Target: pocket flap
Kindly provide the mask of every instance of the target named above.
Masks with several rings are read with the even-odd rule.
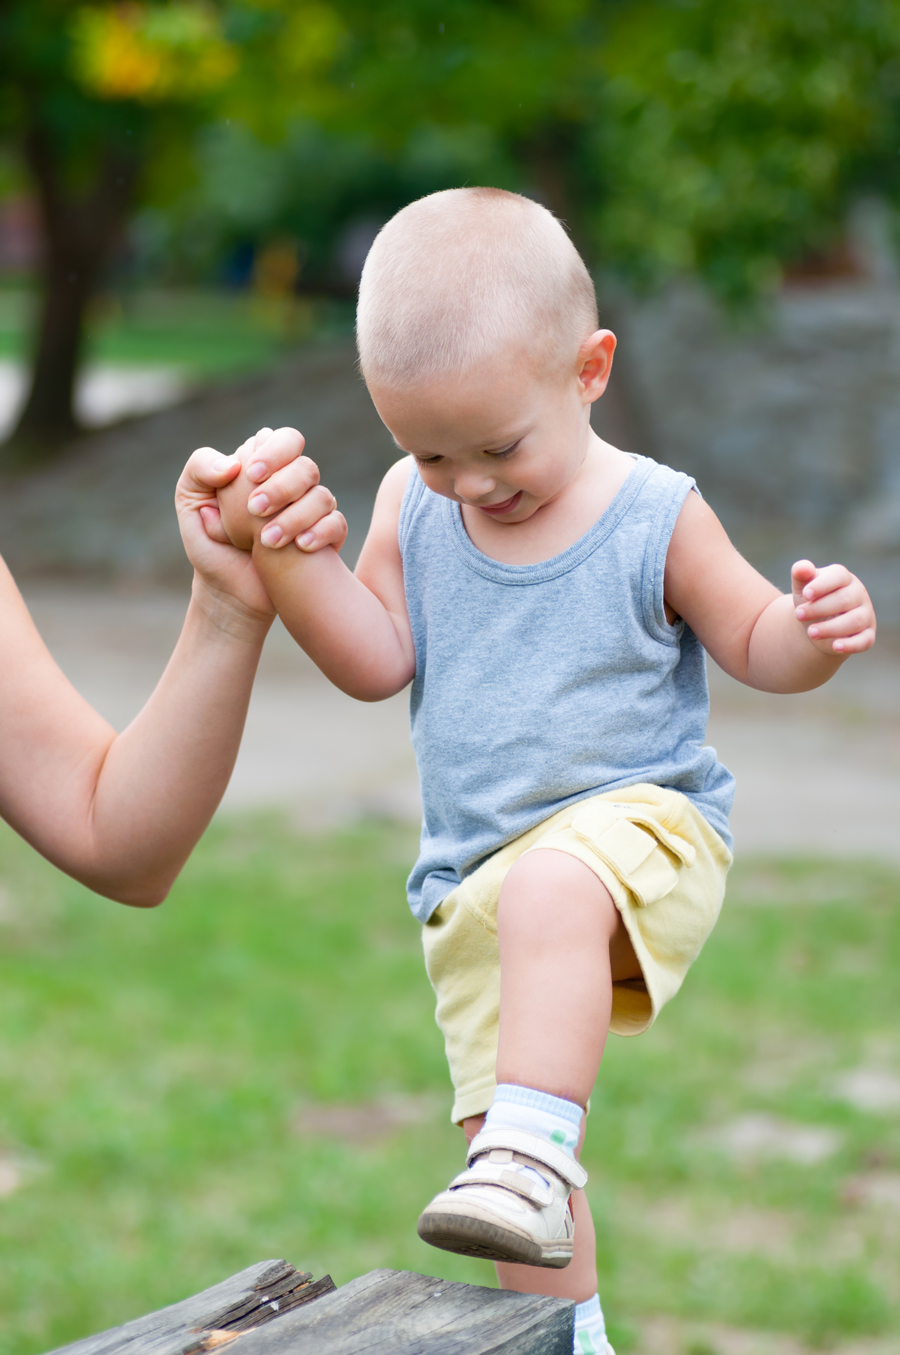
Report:
[[[694,865],[696,860],[696,849],[692,844],[682,837],[666,828],[650,815],[642,812],[634,806],[636,812],[632,812],[632,806],[626,806],[630,820],[635,823],[645,825],[648,831],[680,860],[682,864],[690,867]]]
[[[599,815],[594,811],[602,807],[597,805],[578,812],[572,819],[572,827],[576,834],[589,845],[602,850],[603,854],[622,876],[627,877],[644,863],[656,847],[656,840],[648,831],[621,817],[610,807],[603,805],[604,815]]]
[[[619,879],[632,894],[639,905],[645,906],[665,896],[677,884],[678,872],[661,846],[667,848],[680,864],[691,866],[696,858],[694,848],[683,839],[661,828],[651,815],[641,812],[639,807],[612,802],[596,801],[576,811],[571,821],[571,827],[578,837],[609,865]]]

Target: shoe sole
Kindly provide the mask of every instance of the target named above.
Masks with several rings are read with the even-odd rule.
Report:
[[[417,1231],[422,1240],[436,1248],[462,1255],[495,1261],[558,1269],[567,1267],[572,1259],[572,1249],[561,1250],[557,1243],[551,1251],[545,1251],[539,1242],[492,1223],[467,1215],[436,1211],[423,1214],[418,1221]]]

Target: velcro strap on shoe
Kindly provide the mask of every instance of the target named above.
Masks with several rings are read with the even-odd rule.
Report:
[[[518,1195],[541,1207],[547,1207],[553,1203],[554,1195],[551,1188],[538,1182],[522,1173],[511,1169],[506,1164],[493,1162],[488,1158],[480,1158],[473,1165],[453,1179],[449,1186],[450,1190],[468,1186],[488,1185],[501,1187]]]
[[[566,1183],[570,1189],[581,1189],[587,1183],[588,1175],[584,1168],[566,1153],[547,1140],[523,1130],[499,1128],[491,1130],[483,1130],[471,1141],[466,1162],[470,1164],[483,1155],[498,1149],[522,1155],[532,1161],[537,1168],[547,1167]]]

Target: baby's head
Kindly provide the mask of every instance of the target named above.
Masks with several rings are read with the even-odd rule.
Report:
[[[594,287],[585,265],[559,221],[536,201],[490,187],[442,191],[408,205],[385,225],[372,246],[361,277],[357,330],[361,369],[382,418],[403,450],[415,453],[424,479],[437,492],[468,502],[502,504],[498,489],[514,487],[516,476],[493,476],[489,469],[502,456],[509,471],[513,455],[532,477],[515,510],[498,518],[512,523],[530,515],[552,487],[547,473],[570,473],[572,458],[583,457],[589,435],[589,406],[605,387],[615,341],[608,331],[599,331]]]
[[[402,389],[451,375],[461,380],[498,356],[523,355],[536,375],[553,374],[573,363],[583,340],[597,329],[597,306],[591,276],[560,222],[540,204],[517,194],[490,188],[467,188],[440,192],[411,203],[391,219],[380,232],[366,260],[359,292],[358,337],[361,367],[368,384]]]

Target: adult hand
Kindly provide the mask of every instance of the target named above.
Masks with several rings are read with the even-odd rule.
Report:
[[[249,555],[230,544],[219,522],[216,492],[236,478],[242,468],[239,453],[225,457],[211,447],[197,449],[190,457],[177,483],[175,503],[183,544],[197,577],[216,601],[234,607],[252,619],[270,621],[274,615],[274,609]]]

